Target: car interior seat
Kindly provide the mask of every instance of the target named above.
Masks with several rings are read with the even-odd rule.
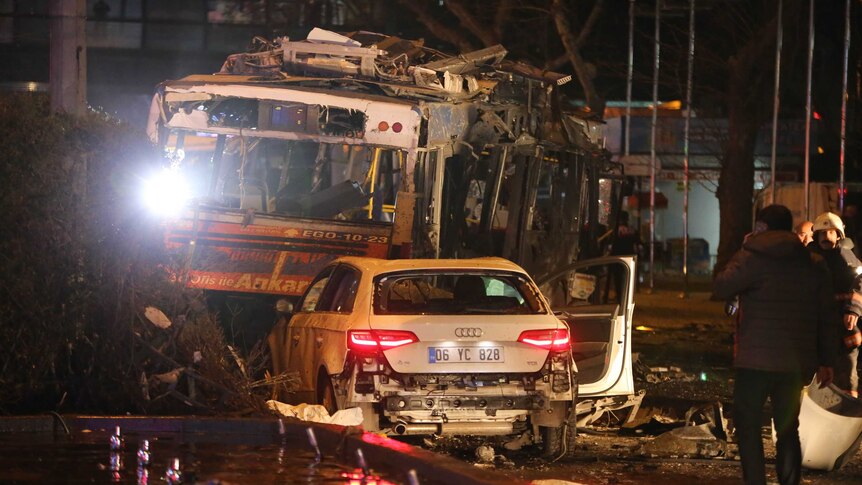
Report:
[[[473,304],[482,302],[486,296],[485,287],[484,282],[480,276],[472,275],[463,275],[458,278],[454,288],[454,298],[458,303]]]

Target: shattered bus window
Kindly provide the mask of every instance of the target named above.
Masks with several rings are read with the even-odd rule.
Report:
[[[182,167],[195,195],[202,203],[230,208],[303,217],[332,218],[346,220],[391,220],[395,205],[397,189],[400,183],[400,165],[403,155],[394,150],[375,147],[238,136],[226,136],[220,146],[217,135],[181,132],[171,136],[166,147],[168,153],[183,152]],[[213,191],[209,192],[209,180],[214,180]],[[219,164],[211,163],[218,158]]]

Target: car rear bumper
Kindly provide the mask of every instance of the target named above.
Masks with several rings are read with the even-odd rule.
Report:
[[[439,415],[472,415],[488,417],[493,417],[500,411],[539,411],[548,407],[548,399],[541,395],[501,396],[482,396],[462,394],[454,394],[442,396],[436,396],[435,395],[402,395],[388,396],[381,399],[382,408],[388,413],[396,414],[401,413],[414,413],[418,411]]]
[[[391,429],[393,434],[458,434],[503,435],[515,432],[516,428],[526,426],[527,419],[534,416],[548,417],[554,410],[565,409],[572,401],[571,393],[555,394],[553,400],[549,395],[550,389],[542,384],[528,391],[518,384],[473,389],[413,390],[400,389],[396,390],[391,386],[381,387],[376,406],[383,420],[382,427]]]

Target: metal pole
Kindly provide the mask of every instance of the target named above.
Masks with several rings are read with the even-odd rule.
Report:
[[[654,263],[655,251],[655,193],[656,171],[656,143],[657,121],[658,99],[658,89],[660,62],[660,10],[661,2],[656,0],[655,13],[655,35],[654,58],[653,95],[653,107],[651,125],[651,148],[650,171],[650,235],[649,266],[650,270],[649,275],[649,289],[651,292],[654,288],[654,279],[655,267]]]
[[[630,153],[631,125],[632,94],[633,76],[633,59],[634,43],[633,38],[634,34],[635,0],[629,0],[628,19],[628,48],[627,61],[626,94],[625,123],[624,132],[624,157],[628,157]],[[638,214],[637,221],[638,231],[640,231],[641,215],[642,211],[640,203],[638,203]],[[636,275],[635,282],[636,288],[640,286],[639,279]],[[640,197],[640,184],[638,184],[637,196]],[[635,260],[637,276],[637,268],[641,263]],[[637,180],[640,181],[640,175]]]
[[[627,70],[626,100],[625,119],[624,142],[624,156],[630,156],[630,141],[631,115],[632,95],[633,73],[633,50],[634,16],[635,0],[629,0],[629,9],[628,14],[629,18],[628,45]]]
[[[777,10],[777,25],[776,42],[775,65],[774,88],[771,153],[770,203],[775,204],[777,152],[778,120],[780,101],[780,79],[781,55],[783,40],[783,0],[779,0]]]
[[[851,36],[850,23],[850,0],[846,0],[845,5],[845,23],[844,42],[843,65],[842,90],[841,115],[839,169],[839,209],[843,214],[845,193],[845,155],[846,133],[846,118],[848,79],[848,59]]]
[[[684,299],[688,294],[688,258],[689,236],[688,221],[689,199],[690,132],[690,127],[692,107],[692,92],[695,45],[695,0],[690,0],[689,25],[688,67],[686,93],[686,112],[684,130],[684,168],[683,191],[683,239],[684,243],[683,248],[683,292],[680,296]]]
[[[806,90],[805,122],[804,165],[804,206],[805,220],[810,219],[809,194],[809,177],[810,155],[810,148],[811,110],[812,72],[814,45],[814,0],[809,0],[809,35],[807,67]]]

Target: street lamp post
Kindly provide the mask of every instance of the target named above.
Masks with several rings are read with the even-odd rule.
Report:
[[[846,141],[846,122],[848,78],[848,59],[851,36],[850,15],[850,0],[846,0],[845,5],[845,22],[843,59],[841,111],[840,144],[839,165],[839,209],[843,213],[845,198],[845,163]]]
[[[783,22],[782,18],[783,8],[783,0],[779,0],[777,9],[775,66],[773,108],[771,155],[770,199],[770,205],[775,203],[776,180],[777,148],[778,119],[780,100],[780,83],[781,55],[783,39]]]
[[[688,221],[689,199],[689,168],[690,128],[692,108],[692,93],[694,62],[695,42],[695,0],[690,0],[689,21],[688,71],[687,74],[686,97],[686,110],[684,130],[684,166],[683,189],[683,279],[684,286],[681,297],[685,298],[688,294],[688,254],[689,238]]]

